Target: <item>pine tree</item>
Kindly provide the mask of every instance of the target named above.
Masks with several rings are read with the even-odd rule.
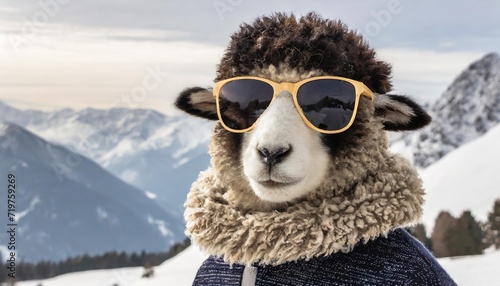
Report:
[[[461,216],[457,219],[447,212],[441,212],[437,218],[436,221],[431,238],[433,251],[437,257],[444,257],[482,254],[485,247],[483,240],[484,238],[484,233],[478,221],[476,221],[470,211],[464,211]]]
[[[500,249],[500,199],[497,199],[494,204],[493,209],[489,214],[485,229],[486,234],[485,235],[485,241],[487,245],[493,245],[496,249]]]
[[[460,217],[457,221],[457,223],[452,231],[452,236],[449,241],[450,245],[449,248],[452,256],[473,255],[478,254],[482,254],[484,249],[483,238],[484,234],[479,224],[475,219],[470,211],[464,211]]]
[[[435,223],[431,237],[432,249],[436,257],[447,257],[452,256],[452,252],[450,250],[450,242],[453,238],[453,230],[458,221],[448,212],[442,211],[438,216],[435,221]]]

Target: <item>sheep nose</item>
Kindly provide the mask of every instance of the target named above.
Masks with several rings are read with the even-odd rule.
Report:
[[[276,148],[269,150],[268,148],[260,147],[262,148],[257,148],[260,153],[261,156],[263,161],[266,165],[270,167],[275,165],[281,162],[291,153],[292,149],[290,145],[289,146]]]

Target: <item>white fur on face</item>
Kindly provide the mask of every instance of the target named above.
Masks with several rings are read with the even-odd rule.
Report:
[[[273,101],[266,111],[261,115],[252,131],[248,132],[244,135],[242,159],[245,175],[248,179],[253,190],[257,196],[264,200],[274,202],[286,202],[302,196],[315,189],[322,181],[326,173],[329,157],[328,152],[321,142],[321,134],[308,127],[303,121],[294,105],[291,94],[283,90]],[[280,148],[287,148],[291,147],[290,153],[280,162],[270,167],[265,163],[259,149],[265,148],[271,151]]]

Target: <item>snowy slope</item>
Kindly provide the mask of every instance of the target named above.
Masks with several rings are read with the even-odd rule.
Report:
[[[500,276],[498,275],[498,271],[500,263],[500,251],[480,255],[462,257],[446,258],[438,259],[443,267],[457,283],[459,286],[479,286],[483,285],[494,286],[500,286]]]
[[[78,155],[63,147],[49,143],[17,125],[0,123],[0,175],[0,185],[7,186],[6,174],[13,173],[17,177],[16,204],[16,212],[18,258],[26,261],[59,260],[86,253],[92,255],[112,250],[129,252],[152,251],[165,251],[174,243],[183,240],[183,224],[169,214],[141,191],[124,182],[85,157]],[[0,235],[0,245],[5,245],[7,234],[4,230]],[[6,204],[2,203],[0,207],[0,213],[7,214]],[[2,217],[1,222],[5,225],[6,216]]]
[[[492,52],[471,65],[459,75],[435,103],[430,106],[429,112],[433,118],[432,123],[427,127],[416,132],[393,135],[392,150],[407,156],[418,167],[426,167],[437,161],[446,154],[465,143],[479,137],[500,122],[500,56]]]
[[[101,270],[81,272],[63,275],[42,281],[28,281],[16,283],[19,286],[35,286],[42,282],[44,286],[86,286],[90,285],[97,286],[108,286],[113,284],[135,286],[163,286],[167,285],[178,286],[186,286],[191,285],[194,278],[199,267],[205,258],[205,255],[192,246],[177,256],[163,263],[155,269],[155,276],[149,279],[141,278],[142,270],[139,268],[128,268],[109,270]],[[465,286],[500,286],[500,278],[498,275],[498,265],[500,265],[500,251],[474,256],[438,259],[441,264],[452,277],[458,285]]]
[[[196,247],[192,246],[182,252],[182,253],[158,266],[155,271],[155,277],[151,279],[141,279],[131,285],[135,286],[164,286],[168,280],[168,285],[191,285],[198,269],[206,258],[207,256],[199,251]]]
[[[125,268],[105,270],[98,270],[86,271],[70,273],[44,280],[35,280],[18,282],[14,285],[19,286],[39,286],[40,284],[44,286],[111,286],[116,284],[122,286],[134,285],[132,283],[140,279],[143,272],[143,267],[134,267],[132,268]],[[174,284],[163,284],[166,285],[176,285]]]
[[[191,285],[194,278],[199,267],[205,259],[207,255],[202,254],[196,247],[189,247],[177,256],[166,261],[162,264],[156,267],[154,277],[150,278],[141,278],[143,271],[142,267],[125,268],[105,270],[96,270],[71,273],[40,281],[41,280],[18,282],[16,286],[37,286],[41,282],[45,286],[90,286],[109,286],[114,284],[132,286],[164,286],[169,285],[176,286]]]
[[[29,110],[19,110],[0,102],[0,120],[15,123],[26,128],[44,139],[64,146],[91,159],[126,182],[152,195],[166,209],[180,218],[182,211],[182,206],[190,186],[200,172],[209,165],[208,142],[213,123],[188,116],[167,116],[152,110],[119,108],[104,110],[90,108],[78,111],[65,109],[54,112],[45,112]]]
[[[480,138],[466,144],[451,152],[437,162],[425,169],[421,174],[427,192],[424,210],[423,222],[428,226],[432,226],[440,210],[447,210],[457,217],[463,210],[470,209],[477,219],[485,220],[487,214],[492,208],[495,199],[500,199],[500,190],[498,181],[500,156],[498,147],[500,142],[500,125],[498,125]]]

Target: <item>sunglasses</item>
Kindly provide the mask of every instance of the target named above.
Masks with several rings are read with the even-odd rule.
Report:
[[[333,134],[342,132],[348,129],[354,121],[358,107],[360,95],[365,95],[373,100],[374,94],[364,83],[346,78],[334,76],[324,76],[314,77],[294,83],[283,82],[279,83],[261,77],[244,76],[226,79],[215,83],[213,93],[216,99],[218,116],[221,123],[226,130],[237,133],[243,133],[251,130],[260,116],[270,105],[277,94],[284,90],[291,92],[295,106],[304,122],[312,129],[325,134]]]

